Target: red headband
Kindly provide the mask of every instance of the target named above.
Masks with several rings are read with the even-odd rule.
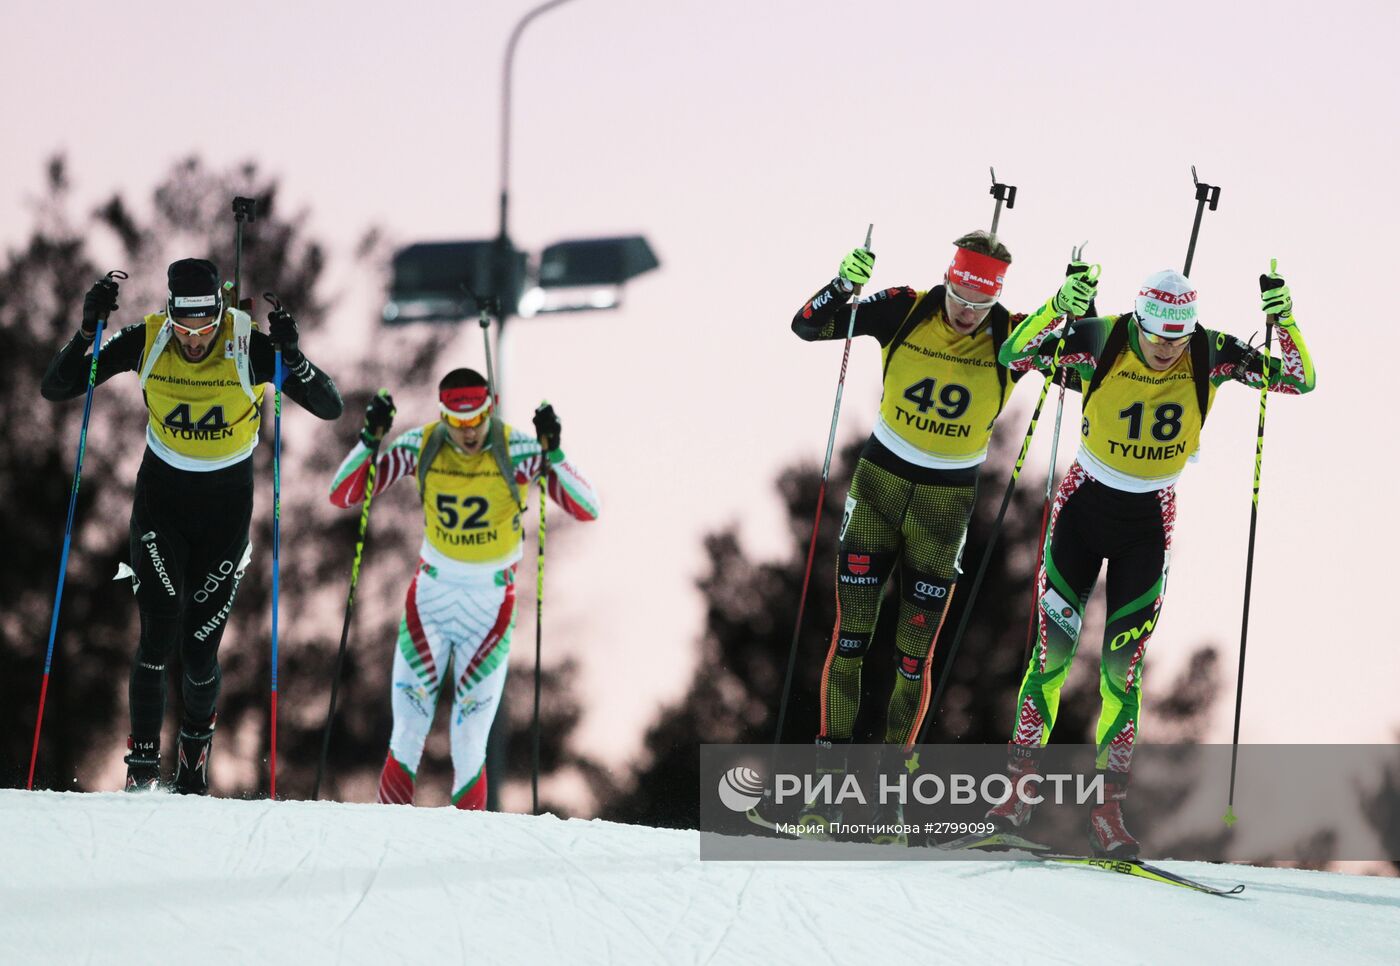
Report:
[[[970,288],[989,296],[999,296],[1004,282],[1004,274],[1010,264],[994,257],[962,248],[955,248],[955,253],[948,270],[949,281],[964,287]]]
[[[485,386],[475,386],[440,390],[439,398],[443,407],[455,413],[462,414],[472,414],[485,408],[490,402],[489,388]]]

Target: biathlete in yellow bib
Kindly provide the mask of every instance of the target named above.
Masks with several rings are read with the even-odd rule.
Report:
[[[901,576],[895,683],[887,710],[884,743],[902,745],[917,732],[928,701],[927,680],[932,643],[955,579],[975,497],[979,468],[986,457],[993,427],[1022,371],[1009,371],[998,359],[998,351],[1015,320],[998,301],[1012,256],[1002,243],[981,230],[956,239],[953,259],[941,284],[925,292],[908,287],[890,288],[859,300],[854,333],[875,338],[883,348],[883,394],[879,418],[861,454],[845,504],[837,571],[837,619],[822,672],[819,744],[850,743],[860,698],[862,665],[875,629],[883,588],[898,562]],[[844,259],[838,276],[804,304],[792,321],[793,331],[806,341],[843,339],[847,335],[853,287],[869,280],[875,256],[859,248]],[[1064,302],[1064,310],[1085,311],[1090,297],[1067,285],[1051,302]]]
[[[445,685],[452,695],[451,748],[454,776],[452,800],[459,809],[483,809],[486,801],[486,743],[504,686],[515,613],[515,571],[523,549],[521,518],[530,484],[546,474],[548,495],[578,521],[596,520],[600,509],[597,495],[560,448],[561,424],[551,406],[543,406],[534,414],[535,437],[512,428],[495,415],[487,380],[471,369],[449,371],[439,385],[440,418],[401,434],[378,456],[374,481],[375,495],[404,477],[416,479],[424,517],[424,535],[413,580],[409,586],[393,658],[392,689],[393,730],[377,793],[381,803],[412,804],[417,770],[439,696]],[[383,390],[368,404],[362,435],[337,472],[329,499],[347,509],[364,500],[372,450],[393,424],[393,399]]]
[[[999,359],[1015,371],[1053,373],[1055,355],[1078,376],[1084,392],[1080,447],[1055,496],[1037,587],[1037,640],[1018,697],[1010,749],[1013,778],[1033,774],[1055,721],[1061,691],[1076,651],[1084,610],[1103,561],[1107,559],[1107,617],[1100,662],[1101,711],[1096,732],[1097,766],[1105,775],[1106,799],[1091,812],[1090,841],[1098,854],[1130,859],[1139,846],[1124,824],[1122,813],[1139,722],[1145,651],[1161,616],[1177,510],[1174,483],[1198,448],[1201,429],[1222,383],[1237,382],[1259,391],[1267,370],[1268,391],[1289,395],[1309,393],[1315,386],[1314,368],[1293,313],[1290,292],[1277,275],[1262,276],[1263,311],[1277,316],[1278,356],[1268,358],[1233,336],[1200,325],[1196,289],[1183,274],[1163,270],[1144,281],[1131,314],[1073,322],[1063,337],[1054,330],[1055,310],[1049,303],[1023,321],[1002,346]],[[1023,828],[1031,817],[1033,789],[1023,797],[1015,794],[987,814],[1001,829]]]
[[[148,790],[160,784],[160,738],[165,706],[166,665],[178,651],[182,668],[183,707],[174,785],[178,792],[204,794],[208,787],[208,765],[220,683],[218,650],[242,574],[250,559],[249,529],[253,502],[252,452],[257,445],[266,383],[274,380],[275,348],[283,350],[285,395],[321,419],[334,420],[344,408],[336,385],[299,351],[296,319],[280,309],[269,316],[269,334],[259,331],[247,313],[225,305],[216,265],[203,259],[184,259],[169,265],[167,307],[121,330],[101,347],[96,376],[99,385],[121,372],[138,371],[147,412],[146,448],[136,481],[130,528],[131,574],[142,628],[129,682],[130,721],[127,790]],[[116,309],[116,285],[101,280],[85,296],[81,329],[52,360],[42,380],[42,396],[55,402],[85,394],[97,321]]]

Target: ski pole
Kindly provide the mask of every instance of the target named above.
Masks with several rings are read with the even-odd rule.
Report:
[[[994,168],[990,168],[992,183],[990,193],[996,200],[990,232],[990,241],[994,245],[996,241],[999,219],[1003,202],[1008,210],[1014,208],[1017,187],[997,182]]]
[[[1228,827],[1236,820],[1233,807],[1241,718],[1247,636],[1252,586],[1252,576],[1258,509],[1258,499],[1261,477],[1267,398],[1270,375],[1270,355],[1273,330],[1279,316],[1270,313],[1266,318],[1266,335],[1261,367],[1262,377],[1253,482],[1241,633],[1239,652],[1229,791],[1225,821]],[[1270,274],[1260,278],[1261,292],[1281,286],[1282,280],[1275,278],[1278,259],[1271,259]]]
[[[280,568],[279,554],[280,544],[280,467],[282,404],[283,357],[280,346],[274,348],[274,429],[273,476],[272,580],[271,589],[271,654],[269,799],[276,800],[276,775],[278,675]],[[275,311],[282,311],[281,304],[272,293],[264,293],[264,297],[273,305]]]
[[[235,219],[235,260],[232,308],[243,308],[241,297],[241,270],[244,230],[244,224],[256,221],[257,199],[238,196],[233,199],[232,208]]]
[[[1199,181],[1195,167],[1193,164],[1191,168],[1195,192],[1195,199],[1197,203],[1189,245],[1182,274],[1189,278],[1197,240],[1204,210],[1208,206],[1210,211],[1216,211],[1220,193],[1220,187],[1207,184]]]
[[[1057,347],[1055,357],[1056,382],[1058,387],[1057,406],[1052,442],[1049,471],[1047,475],[1041,522],[1037,542],[1037,559],[1033,573],[1032,600],[1028,618],[1027,641],[1023,656],[1023,666],[1029,662],[1031,649],[1033,645],[1035,623],[1038,607],[1035,596],[1038,585],[1038,573],[1044,559],[1045,542],[1057,471],[1058,451],[1065,394],[1066,370],[1057,365],[1062,345]],[[1071,266],[1081,260],[1087,241],[1072,250]],[[1066,330],[1075,319],[1067,317]],[[1048,386],[1048,381],[1042,388],[1042,395]]]
[[[539,479],[539,509],[536,601],[536,643],[534,677],[534,699],[532,719],[532,814],[539,814],[538,784],[540,769],[540,728],[542,633],[545,563],[548,463],[543,451],[540,456],[546,461]],[[547,401],[541,403],[540,410],[549,405]]]
[[[74,476],[68,506],[58,579],[44,664],[26,790],[32,790],[42,723],[65,581],[82,466],[96,380],[103,333],[107,319],[105,315],[98,318],[93,338],[93,349],[75,464]],[[118,287],[116,280],[130,277],[124,272],[115,269],[104,276],[112,288],[114,298]]]
[[[793,632],[773,744],[781,743],[782,734],[807,596],[828,479],[838,424],[842,398],[862,286],[856,283],[853,288],[849,318],[828,440],[822,470],[812,534],[807,555],[803,582]],[[869,224],[863,248],[869,250],[873,233],[873,224]]]
[[[954,661],[970,621],[972,610],[987,571],[1032,440],[1052,379],[1047,377],[1043,384],[992,528],[949,651],[949,656],[930,701],[925,703],[920,713],[923,724],[918,730],[917,741],[911,740],[906,747],[906,752],[912,749],[913,744],[922,744],[933,719],[928,709],[936,708],[949,679]],[[1062,339],[1057,345],[1052,363],[1060,390],[1059,406],[1063,407],[1064,371],[1058,364],[1063,345]],[[1050,476],[1053,480],[1061,412],[1057,410],[1056,429],[1056,444],[1052,451]],[[925,680],[932,666],[933,646],[926,657]],[[1074,250],[1073,260],[1077,261],[1082,253],[1083,245]],[[945,615],[951,604],[951,592],[943,610]],[[935,646],[942,624],[940,617],[940,625],[933,638]],[[1098,265],[1091,268],[1097,278]],[[1073,319],[1067,316],[1067,324]]]
[[[346,652],[363,552],[366,541],[371,504],[375,491],[379,442],[377,438],[370,449],[365,495],[360,516],[339,649],[333,674],[332,685],[326,722],[323,731],[323,742],[313,790],[313,801],[319,800],[319,790],[326,766],[336,704],[338,687]]]

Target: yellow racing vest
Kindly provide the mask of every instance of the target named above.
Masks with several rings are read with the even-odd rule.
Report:
[[[1011,380],[998,375],[997,350],[989,323],[971,335],[960,335],[945,322],[941,305],[932,317],[914,325],[903,338],[893,341],[883,349],[884,383],[877,437],[898,455],[917,464],[950,468],[975,466],[985,458],[994,423],[1014,387]],[[925,293],[910,311],[912,316],[932,293]]]
[[[194,363],[184,360],[162,312],[145,316],[145,339],[140,368],[142,389],[148,413],[147,443],[164,462],[184,470],[209,471],[231,466],[247,457],[257,445],[264,387],[249,387],[248,371],[247,330],[235,334],[237,320],[233,311],[226,312],[207,357]]]
[[[448,442],[438,448],[422,477],[422,498],[426,539],[435,550],[451,560],[469,563],[489,563],[507,558],[519,551],[522,541],[521,508],[516,502],[496,455],[489,448],[469,457]],[[423,427],[418,457],[421,462],[438,420]],[[510,426],[503,426],[497,445],[505,445],[510,436]]]
[[[1129,346],[1125,346],[1085,405],[1081,430],[1080,462],[1093,477],[1115,488],[1141,493],[1172,485],[1198,448],[1203,419],[1197,395],[1191,352],[1186,352],[1168,371],[1153,371]],[[1208,389],[1207,412],[1214,399],[1215,386]]]

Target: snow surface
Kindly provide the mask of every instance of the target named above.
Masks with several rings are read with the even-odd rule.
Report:
[[[1166,867],[1214,884],[1247,883],[1242,897],[1220,898],[1095,870],[1021,862],[701,862],[697,833],[589,821],[410,807],[0,790],[0,962],[6,963],[423,963],[823,963],[1136,962],[1400,963],[1400,879],[1180,862]]]

